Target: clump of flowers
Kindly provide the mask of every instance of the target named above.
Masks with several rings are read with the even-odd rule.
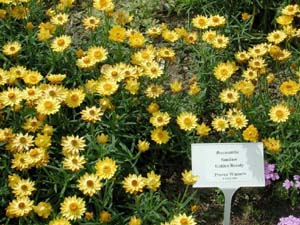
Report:
[[[300,218],[298,218],[292,215],[291,215],[287,217],[284,217],[280,218],[279,223],[276,225],[296,225],[300,224]]]
[[[265,163],[264,167],[265,173],[265,182],[267,186],[271,185],[272,182],[278,180],[279,178],[279,176],[277,172],[276,171],[275,164],[273,164]]]

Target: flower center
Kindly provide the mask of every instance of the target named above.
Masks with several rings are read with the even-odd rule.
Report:
[[[79,99],[77,95],[73,94],[71,97],[72,102],[73,101],[77,101]]]
[[[26,205],[25,204],[24,202],[20,202],[18,205],[18,206],[20,209],[24,209]]]
[[[78,209],[78,207],[77,203],[73,203],[75,202],[71,203],[69,206],[69,209],[72,211],[74,211]]]
[[[107,84],[103,84],[105,85],[103,86],[106,91],[108,91],[112,89],[112,85],[108,83],[105,83]]]
[[[138,181],[136,180],[132,180],[131,183],[131,185],[135,187],[138,186]]]
[[[92,180],[88,180],[86,183],[87,186],[89,187],[93,187],[94,186],[94,182]]]
[[[184,225],[188,224],[188,222],[186,218],[181,218],[180,221],[181,224]]]
[[[44,107],[47,109],[51,109],[53,107],[53,103],[51,101],[47,101],[44,103]]]
[[[276,113],[277,118],[278,117],[282,117],[284,114],[282,110],[277,110]]]
[[[8,95],[8,99],[9,98],[11,99],[15,97],[15,94],[13,93],[9,93]]]
[[[66,43],[65,42],[63,39],[59,39],[57,42],[57,44],[60,46],[62,46]]]
[[[21,190],[24,191],[28,191],[28,189],[27,184],[26,186],[25,184],[21,186]]]

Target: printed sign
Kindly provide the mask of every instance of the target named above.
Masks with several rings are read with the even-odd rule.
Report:
[[[254,187],[265,186],[264,169],[263,147],[262,143],[207,143],[203,144],[197,143],[192,145],[192,169],[193,175],[199,176],[197,183],[195,183],[193,187],[217,187],[222,189],[227,188]]]

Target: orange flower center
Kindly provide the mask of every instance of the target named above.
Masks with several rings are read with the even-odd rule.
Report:
[[[65,40],[64,39],[61,39],[57,40],[57,43],[59,46],[63,46],[65,44]]]
[[[11,99],[15,97],[15,94],[13,93],[9,93],[8,95],[8,99],[9,98]]]
[[[108,83],[104,84],[103,88],[107,91],[110,91],[112,89],[112,85]]]
[[[73,147],[78,147],[79,144],[77,140],[73,140],[72,139],[71,144]]]
[[[228,74],[228,70],[224,68],[223,69],[222,68],[220,72],[222,76],[226,76]]]
[[[44,107],[47,109],[51,109],[53,107],[53,103],[51,101],[47,101],[44,103]]]
[[[20,209],[24,209],[26,205],[25,204],[24,202],[20,202],[18,205],[18,206]]]
[[[233,94],[231,93],[227,93],[227,97],[229,98],[233,98]]]
[[[108,166],[104,166],[103,169],[104,173],[108,173],[111,172],[111,168]]]
[[[156,73],[157,72],[157,68],[153,67],[152,66],[151,71],[152,73]]]
[[[78,96],[79,95],[74,94],[72,95],[71,96],[71,100],[73,101],[77,101],[79,99]]]
[[[17,49],[13,46],[11,46],[10,49],[10,51],[15,51]]]
[[[190,118],[185,118],[184,120],[184,124],[189,125],[193,122],[192,121]]]
[[[184,225],[188,224],[188,220],[185,218],[181,218],[180,221],[181,224]]]
[[[132,180],[131,183],[131,185],[135,187],[138,186],[138,181],[136,180]]]
[[[282,110],[277,110],[276,113],[277,118],[278,117],[282,117],[284,114]]]
[[[83,61],[85,64],[89,64],[91,62],[90,58],[86,57],[83,59]]]
[[[35,93],[35,91],[31,89],[30,90],[29,89],[27,93],[30,95],[34,95]]]
[[[94,186],[94,182],[92,180],[88,180],[86,183],[87,186],[89,187],[93,187]]]
[[[38,151],[36,149],[32,149],[32,151],[31,149],[29,153],[31,157],[34,157],[38,155]]]
[[[21,137],[19,140],[21,144],[25,144],[27,141],[28,140],[24,137]]]
[[[79,163],[78,162],[78,161],[75,157],[73,160],[72,158],[72,163],[75,164]]]
[[[73,204],[72,202],[69,206],[69,209],[72,211],[76,211],[78,208],[78,204],[73,202]]]
[[[26,186],[25,184],[21,186],[21,190],[24,191],[28,191],[28,189],[27,184]]]

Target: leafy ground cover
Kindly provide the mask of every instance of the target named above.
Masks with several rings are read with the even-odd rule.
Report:
[[[86,224],[127,224],[131,225],[150,224],[170,225],[222,224],[223,196],[218,189],[193,189],[192,185],[199,177],[192,175],[190,161],[190,144],[197,142],[263,142],[265,154],[265,168],[266,188],[243,188],[235,195],[232,211],[233,224],[299,224],[299,190],[300,186],[299,167],[299,126],[300,122],[299,87],[299,23],[300,7],[291,1],[226,1],[221,5],[219,1],[193,0],[155,1],[116,1],[104,0],[82,1],[65,0],[53,1],[13,0],[0,0],[0,64],[0,98],[1,118],[0,123],[1,169],[0,212],[0,223],[5,224],[47,224],[51,225]]]

